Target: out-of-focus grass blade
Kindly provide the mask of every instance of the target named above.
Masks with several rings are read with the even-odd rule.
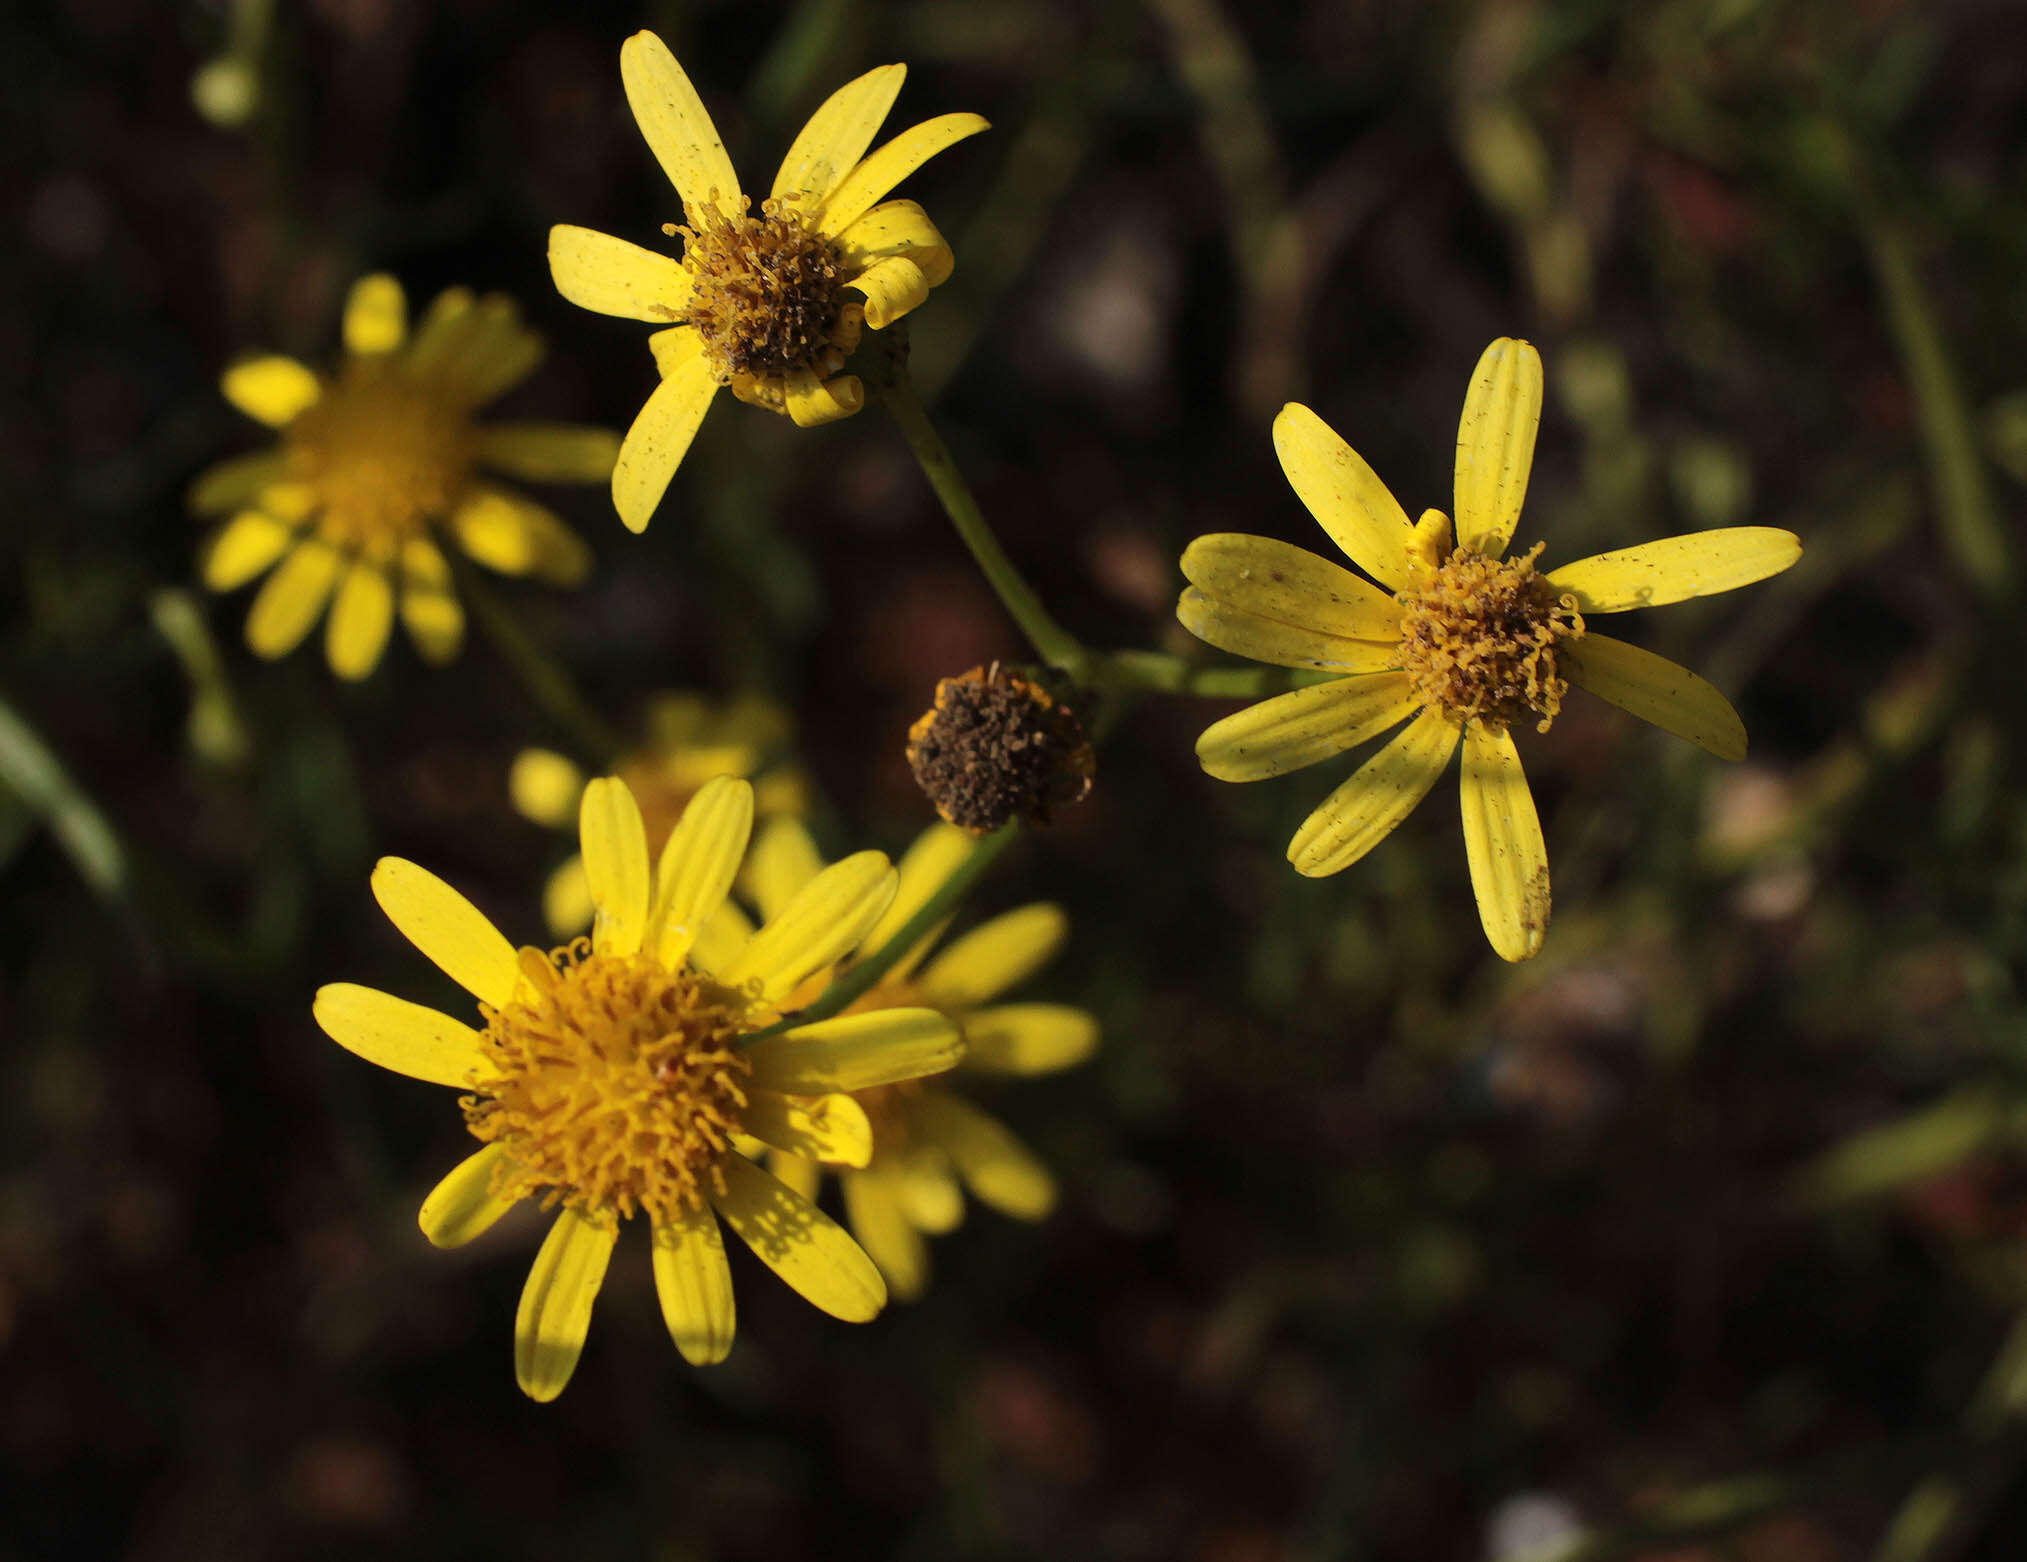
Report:
[[[1879,1196],[1942,1173],[2016,1132],[2021,1109],[1994,1092],[1974,1089],[1955,1094],[1886,1124],[1860,1131],[1818,1157],[1795,1178],[1792,1191],[1796,1202],[1807,1208],[1825,1208]]]
[[[0,780],[47,825],[89,886],[108,900],[124,899],[128,882],[126,857],[107,821],[91,799],[75,784],[48,746],[5,700],[0,698]]]
[[[150,600],[150,614],[155,627],[175,653],[191,686],[192,703],[186,731],[191,747],[205,761],[228,769],[244,765],[252,746],[228,681],[224,664],[194,594],[178,587],[158,590]]]

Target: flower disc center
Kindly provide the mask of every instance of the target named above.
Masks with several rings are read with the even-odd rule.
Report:
[[[684,263],[694,285],[685,318],[701,335],[708,360],[722,383],[773,379],[821,363],[832,346],[840,314],[838,291],[841,262],[837,249],[786,203],[771,199],[762,204],[761,214],[729,218],[712,205],[698,219],[700,226],[674,229],[685,239]]]
[[[1476,719],[1502,727],[1538,715],[1537,730],[1548,731],[1569,685],[1557,671],[1557,648],[1562,641],[1581,637],[1585,629],[1572,597],[1562,596],[1535,571],[1534,561],[1543,549],[1539,543],[1524,556],[1504,561],[1463,549],[1453,551],[1421,589],[1401,592],[1401,664],[1424,701],[1458,720]]]
[[[325,537],[379,559],[392,559],[404,541],[423,532],[431,519],[448,513],[470,465],[469,430],[461,412],[404,377],[389,363],[354,360],[318,400],[289,426],[286,437],[293,472],[315,495]]]
[[[493,1076],[462,1103],[473,1135],[504,1148],[509,1162],[494,1194],[562,1204],[594,1220],[609,1221],[643,1211],[658,1225],[703,1204],[706,1182],[722,1192],[716,1168],[745,1116],[750,1066],[736,1044],[750,1027],[750,998],[689,970],[670,971],[644,955],[594,954],[583,938],[543,958],[524,950],[521,965],[530,980],[512,1003],[488,1016],[481,1043]]]

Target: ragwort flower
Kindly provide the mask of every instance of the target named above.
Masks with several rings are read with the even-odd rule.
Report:
[[[656,34],[642,31],[621,46],[624,92],[644,137],[681,198],[685,220],[664,230],[684,240],[680,259],[592,230],[566,225],[551,229],[549,257],[562,296],[593,311],[665,325],[648,341],[663,377],[626,436],[611,482],[622,522],[637,533],[647,526],[718,388],[811,427],[856,413],[863,405],[863,384],[843,369],[866,326],[879,331],[917,307],[954,269],[951,249],[917,202],[880,199],[934,154],[988,126],[974,113],[949,113],[918,124],[866,155],[903,82],[905,65],[880,66],[844,86],[822,105],[795,138],[756,214],[693,84]]]
[[[213,591],[233,590],[273,568],[247,616],[247,643],[261,657],[280,658],[302,641],[329,605],[325,645],[330,666],[342,678],[363,679],[382,656],[397,610],[419,652],[431,662],[449,661],[461,644],[464,620],[437,537],[444,529],[470,557],[498,571],[572,587],[590,570],[590,552],[551,510],[488,478],[487,471],[538,482],[600,481],[612,469],[619,443],[608,429],[549,423],[475,424],[472,413],[520,383],[542,359],[542,339],[523,325],[511,299],[453,288],[436,297],[411,338],[404,292],[393,277],[376,273],[353,284],[343,312],[344,355],[336,371],[322,376],[293,358],[273,354],[238,363],[222,377],[223,393],[238,409],[281,433],[280,447],[224,461],[197,479],[189,501],[199,515],[230,515],[206,546],[201,574]]]
[[[949,1232],[963,1219],[965,1187],[980,1201],[1019,1220],[1040,1220],[1054,1207],[1057,1186],[1049,1171],[1007,1128],[942,1083],[911,1079],[855,1092],[872,1126],[873,1157],[858,1167],[783,1147],[770,1152],[770,1165],[784,1182],[814,1199],[825,1168],[840,1175],[847,1222],[898,1298],[912,1301],[928,1284],[929,1262],[924,1236]],[[1098,1024],[1087,1011],[1059,1004],[997,1001],[1056,954],[1067,934],[1067,920],[1054,904],[1033,903],[992,918],[928,959],[943,930],[934,929],[909,949],[848,1012],[856,1014],[924,1005],[958,1025],[966,1042],[961,1067],[982,1075],[1027,1076],[1055,1072],[1083,1061],[1098,1044]],[[975,850],[975,839],[959,828],[939,823],[920,835],[899,863],[899,889],[889,910],[860,946],[867,952],[883,949]],[[800,821],[782,817],[760,833],[741,883],[762,913],[776,915],[825,869],[814,844]],[[712,936],[736,934],[737,928],[719,923]]]
[[[807,806],[807,781],[799,766],[776,763],[792,735],[792,717],[776,702],[761,695],[742,695],[720,705],[692,692],[670,692],[655,696],[648,707],[645,740],[613,766],[642,808],[650,855],[658,853],[687,805],[706,782],[721,775],[752,779],[759,816],[800,812]],[[544,827],[574,830],[587,778],[574,761],[549,749],[526,749],[514,758],[508,780],[511,802],[524,817]],[[592,923],[593,907],[583,858],[573,853],[552,874],[543,892],[544,915],[552,936],[562,937],[581,932]]]
[[[372,876],[374,894],[399,931],[478,1000],[482,1029],[371,988],[335,983],[318,991],[315,1018],[340,1045],[393,1071],[458,1088],[469,1131],[485,1144],[427,1195],[419,1223],[433,1244],[455,1247],[481,1234],[522,1198],[561,1208],[522,1291],[514,1355],[519,1386],[538,1401],[556,1397],[574,1370],[621,1221],[643,1214],[651,1229],[654,1274],[665,1320],[680,1352],[696,1365],[722,1360],[734,1338],[734,1306],[720,1220],[818,1308],[851,1322],[871,1319],[887,1300],[878,1270],[844,1230],[733,1147],[735,1136],[845,1164],[864,1165],[872,1152],[870,1124],[850,1092],[931,1074],[954,1064],[962,1047],[953,1023],[921,1007],[841,1017],[751,1039],[782,1017],[788,995],[855,948],[893,901],[898,876],[879,852],[861,852],[819,875],[752,936],[719,937],[708,965],[696,945],[724,901],[749,837],[754,799],[746,781],[720,777],[699,791],[653,867],[640,810],[622,781],[602,778],[584,789],[581,840],[597,914],[592,935],[550,952],[514,947],[459,892],[407,860],[383,858]]]
[[[1263,780],[1324,760],[1414,719],[1310,814],[1289,845],[1289,860],[1305,876],[1332,875],[1358,860],[1408,816],[1462,746],[1462,810],[1467,856],[1482,925],[1497,954],[1521,961],[1539,952],[1550,913],[1549,866],[1536,812],[1509,727],[1524,720],[1547,731],[1571,682],[1725,759],[1743,759],[1747,735],[1734,709],[1712,685],[1673,662],[1590,629],[1588,617],[1671,603],[1747,585],[1787,569],[1801,554],[1794,534],[1765,526],[1717,529],[1618,549],[1537,574],[1539,546],[1507,558],[1530,471],[1542,397],[1541,361],[1531,344],[1501,338],[1482,354],[1462,411],[1455,462],[1456,544],[1448,516],[1430,509],[1414,524],[1368,465],[1304,405],[1288,404],[1274,422],[1275,446],[1291,486],[1332,539],[1378,586],[1306,550],[1267,538],[1223,533],[1197,539],[1183,555],[1182,624],[1212,645],[1263,662],[1342,675],[1259,703],[1207,728],[1196,747],[1206,772],[1229,781]]]

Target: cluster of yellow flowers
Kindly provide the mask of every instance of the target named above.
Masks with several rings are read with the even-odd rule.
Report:
[[[644,1215],[664,1318],[685,1358],[713,1363],[732,1347],[735,1315],[723,1225],[819,1309],[859,1321],[927,1283],[926,1235],[951,1230],[970,1195],[1017,1218],[1040,1219],[1055,1203],[1054,1178],[1012,1134],[936,1077],[953,1069],[1021,1076],[1073,1066],[1096,1047],[1096,1021],[1071,1006],[1002,1000],[1065,941],[1064,913],[1041,903],[1001,914],[935,951],[958,901],[1014,819],[1040,820],[1090,787],[1091,751],[1061,695],[1100,686],[1003,559],[925,422],[909,435],[947,510],[1054,672],[983,671],[944,682],[909,756],[944,814],[894,865],[874,851],[826,865],[800,817],[808,783],[787,758],[793,723],[770,701],[663,697],[635,748],[601,756],[603,777],[548,749],[519,755],[508,788],[526,818],[579,833],[542,897],[553,948],[516,947],[456,890],[412,862],[383,859],[371,887],[395,927],[477,1001],[478,1025],[351,983],[321,989],[315,1019],[342,1045],[387,1069],[455,1088],[477,1149],[426,1197],[420,1226],[440,1246],[473,1240],[524,1199],[558,1212],[526,1283],[515,1333],[516,1376],[531,1397],[551,1399],[571,1377],[621,1222]],[[799,133],[758,205],[741,185],[693,84],[657,37],[641,32],[620,51],[625,96],[682,205],[676,256],[577,226],[552,229],[548,257],[558,291],[586,309],[647,322],[658,381],[623,440],[601,429],[472,419],[535,368],[543,348],[504,297],[444,292],[411,332],[400,284],[377,274],[354,285],[343,312],[344,357],[329,375],[273,355],[228,370],[225,396],[280,435],[279,448],[225,462],[198,479],[192,507],[224,519],[203,553],[204,580],[222,592],[269,573],[247,617],[247,644],[267,658],[292,650],[327,611],[327,659],[341,678],[364,678],[381,659],[397,613],[426,660],[453,656],[465,624],[444,540],[494,570],[572,586],[589,572],[588,549],[551,511],[486,474],[537,482],[609,481],[625,527],[646,529],[718,388],[807,427],[856,413],[894,365],[854,356],[952,274],[953,251],[919,205],[887,194],[930,156],[987,127],[976,114],[942,114],[869,150],[904,81],[900,64],[869,71],[833,94]],[[1592,628],[1600,616],[1726,590],[1779,573],[1800,555],[1792,533],[1750,526],[1669,538],[1538,571],[1539,546],[1513,553],[1542,403],[1542,363],[1527,342],[1499,339],[1472,374],[1456,445],[1453,511],[1410,516],[1360,457],[1307,408],[1290,403],[1274,422],[1273,441],[1294,491],[1357,571],[1261,536],[1205,535],[1184,552],[1180,622],[1209,645],[1298,674],[1277,694],[1210,725],[1196,746],[1205,771],[1232,782],[1277,777],[1403,728],[1322,801],[1288,846],[1299,874],[1333,875],[1360,859],[1409,814],[1460,750],[1466,861],[1487,940],[1508,961],[1539,952],[1551,912],[1546,847],[1511,729],[1549,729],[1573,683],[1726,759],[1744,756],[1745,730],[1724,695],[1689,671]],[[824,1170],[837,1172],[849,1232],[817,1207]]]

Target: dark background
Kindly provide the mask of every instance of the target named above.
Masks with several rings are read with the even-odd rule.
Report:
[[[0,25],[0,505],[0,1558],[1109,1558],[1478,1560],[1575,1522],[1603,1526],[1595,1555],[1761,1562],[2017,1557],[2027,1538],[2009,1318],[2026,1302],[2027,820],[2018,557],[2027,443],[2027,12],[2001,3],[1201,0],[583,6],[346,0],[243,9],[77,0],[14,6]],[[542,878],[570,846],[511,812],[504,775],[519,747],[564,743],[481,636],[444,672],[398,643],[363,687],[338,686],[313,642],[273,666],[243,649],[245,599],[203,596],[182,491],[203,465],[261,441],[215,392],[220,368],[255,347],[329,361],[344,287],[367,269],[395,271],[417,305],[453,282],[512,292],[551,342],[551,360],[501,411],[626,424],[652,384],[640,327],[568,307],[547,280],[545,229],[564,220],[651,242],[676,205],[624,108],[617,46],[643,24],[670,41],[755,186],[823,95],[874,63],[911,62],[892,128],[961,108],[995,123],[909,181],[957,248],[957,276],[911,319],[917,373],[1002,539],[1067,625],[1094,644],[1190,647],[1171,619],[1181,546],[1214,529],[1325,544],[1278,474],[1267,428],[1284,399],[1315,405],[1416,511],[1447,504],[1454,422],[1475,356],[1500,333],[1539,344],[1550,390],[1521,545],[1546,538],[1550,563],[1651,536],[1743,521],[1792,527],[1808,553],[1776,582],[1624,623],[1734,696],[1754,757],[1728,768],[1583,696],[1526,752],[1555,866],[1558,920],[1540,960],[1503,967],[1478,933],[1448,783],[1372,857],[1333,881],[1298,881],[1282,844],[1346,765],[1234,788],[1197,772],[1193,735],[1230,704],[1150,701],[1110,729],[1093,798],[988,878],[969,916],[1046,894],[1070,909],[1073,945],[1024,995],[1092,1007],[1106,1043],[1080,1071],[987,1094],[1060,1173],[1062,1210],[1038,1229],[973,1209],[924,1301],[857,1330],[822,1319],[740,1254],[735,1355],[694,1372],[669,1348],[637,1239],[618,1252],[576,1381],[547,1408],[513,1386],[512,1315],[538,1226],[517,1218],[461,1253],[429,1250],[412,1212],[468,1142],[446,1093],[367,1068],[311,1024],[310,994],[336,978],[449,997],[371,903],[366,874],[383,851],[422,860],[532,942]],[[586,589],[498,588],[616,725],[658,688],[769,689],[797,711],[828,849],[899,848],[928,820],[899,752],[937,677],[1023,650],[878,411],[809,434],[725,399],[641,539],[593,491],[552,493],[600,558]],[[252,73],[254,116],[221,125],[193,106],[192,77],[223,53]],[[1948,1522],[1874,1551],[1923,1471]]]

